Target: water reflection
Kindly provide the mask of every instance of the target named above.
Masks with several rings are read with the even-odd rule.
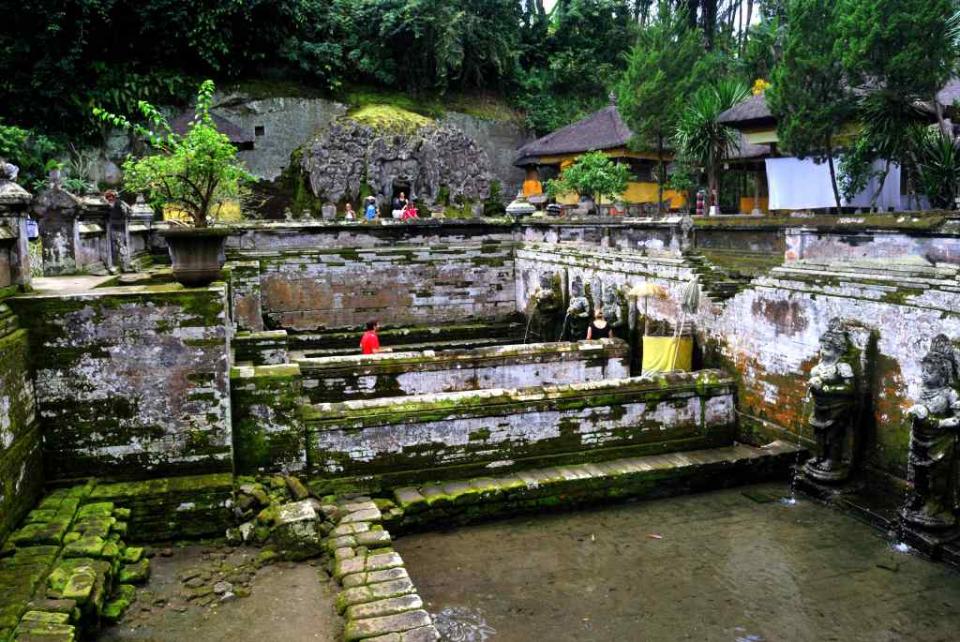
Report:
[[[488,625],[482,611],[467,607],[456,606],[444,608],[436,614],[432,614],[433,621],[440,635],[441,642],[484,642],[496,635],[496,630]]]

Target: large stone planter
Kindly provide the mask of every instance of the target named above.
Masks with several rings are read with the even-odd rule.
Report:
[[[172,263],[174,279],[188,287],[201,287],[221,278],[221,269],[225,261],[224,244],[229,232],[228,228],[172,228],[161,232],[167,243]]]

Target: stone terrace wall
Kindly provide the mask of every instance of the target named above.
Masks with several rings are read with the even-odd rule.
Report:
[[[36,389],[48,476],[55,480],[90,476],[123,479],[231,470],[232,462],[228,367],[229,345],[225,287],[187,290],[175,285],[108,288],[80,294],[23,296],[9,300],[29,329],[30,347],[36,370]]]
[[[568,385],[449,393],[305,406],[304,413],[308,447],[307,458],[311,470],[325,478],[390,475],[393,480],[471,475],[488,470],[508,470],[516,466],[548,465],[611,457],[622,452],[638,453],[665,452],[730,444],[735,424],[733,382],[716,371],[703,371],[693,374],[675,374],[652,379],[624,379]]]
[[[246,329],[259,329],[249,312],[259,304],[266,327],[304,332],[325,329],[358,329],[371,318],[378,318],[385,326],[418,325],[501,318],[513,314],[513,229],[504,224],[427,221],[415,224],[276,225],[238,228],[238,234],[229,238],[228,251],[242,266],[242,279],[234,289],[233,309],[242,311]],[[249,265],[253,260],[259,264],[259,286],[253,282]]]
[[[516,388],[617,379],[629,376],[629,348],[625,342],[615,339],[588,342],[531,344],[435,352],[403,352],[353,356],[297,359],[301,371],[304,396],[313,403],[495,388]]]
[[[871,411],[865,420],[865,462],[871,471],[904,478],[910,428],[903,414],[919,391],[919,361],[934,336],[942,331],[955,340],[960,338],[960,282],[950,254],[954,236],[914,231],[854,234],[849,232],[811,229],[787,233],[786,238],[806,238],[807,258],[768,269],[725,301],[704,295],[693,321],[706,364],[737,375],[741,439],[757,444],[782,436],[807,441],[813,437],[805,422],[810,410],[806,392],[806,376],[817,359],[819,339],[831,318],[838,317],[849,327],[855,328],[860,349],[869,349],[872,378],[868,383]],[[518,310],[522,308],[542,272],[560,273],[563,284],[580,275],[585,281],[619,285],[652,282],[664,286],[669,297],[649,300],[650,317],[676,323],[683,285],[702,269],[702,264],[695,259],[644,257],[581,243],[524,243],[517,251]],[[814,259],[830,248],[836,248],[839,260]],[[925,257],[951,260],[934,268]]]
[[[18,329],[16,321],[7,305],[0,301],[0,542],[34,504],[39,496],[43,479],[41,455],[41,439],[36,420],[36,400],[30,368],[29,347],[26,329]]]

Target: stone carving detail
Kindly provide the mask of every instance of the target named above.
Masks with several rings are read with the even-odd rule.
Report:
[[[928,352],[921,361],[921,390],[917,403],[906,412],[911,419],[911,430],[907,473],[910,492],[901,513],[904,520],[914,525],[929,529],[948,528],[956,525],[957,489],[957,432],[960,425],[960,396],[955,389],[958,373],[958,362],[956,353],[949,339],[943,334],[934,337]]]
[[[567,309],[561,339],[566,340],[576,341],[585,339],[587,330],[591,320],[591,305],[586,293],[584,282],[580,276],[576,276],[570,284],[571,294],[570,301]]]
[[[602,304],[602,309],[604,314],[604,318],[612,329],[614,335],[623,338],[625,337],[623,330],[627,323],[626,304],[626,300],[620,289],[615,284],[609,284],[603,289]]]
[[[852,441],[857,402],[857,390],[854,370],[850,362],[850,341],[839,319],[833,319],[820,339],[820,360],[811,370],[808,382],[808,389],[813,399],[813,408],[809,421],[816,439],[816,453],[803,467],[807,477],[818,482],[835,483],[847,480],[853,455],[848,444]]]
[[[529,297],[527,305],[527,312],[528,322],[524,342],[551,342],[557,340],[558,334],[558,326],[562,313],[562,296],[560,290],[560,276],[555,273],[544,273],[539,276],[539,285]]]
[[[453,126],[429,124],[409,134],[379,132],[348,119],[336,121],[326,132],[304,148],[300,167],[307,176],[314,195],[335,203],[343,199],[358,200],[363,182],[367,183],[382,200],[392,199],[395,188],[402,186],[407,195],[433,204],[445,189],[450,199],[477,201],[488,198],[493,177],[488,157],[472,138]]]

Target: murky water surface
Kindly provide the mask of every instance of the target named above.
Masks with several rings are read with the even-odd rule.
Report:
[[[461,642],[671,641],[680,640],[745,642],[842,641],[960,641],[960,575],[945,567],[897,552],[871,528],[812,501],[800,500],[793,506],[776,501],[784,487],[765,485],[714,493],[612,507],[594,511],[519,519],[401,538],[396,545],[446,640]]]

